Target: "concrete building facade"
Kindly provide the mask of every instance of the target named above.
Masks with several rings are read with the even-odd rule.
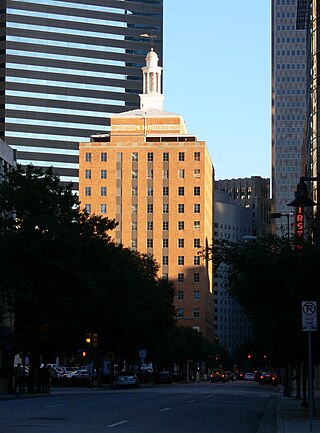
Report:
[[[130,111],[111,116],[111,134],[92,136],[91,141],[80,143],[80,159],[79,194],[81,202],[89,212],[104,214],[111,218],[115,218],[119,224],[115,231],[115,241],[140,252],[153,254],[160,266],[159,276],[166,276],[174,282],[176,289],[176,303],[178,323],[192,327],[203,333],[207,337],[213,339],[212,263],[206,261],[199,256],[199,250],[212,243],[213,213],[213,190],[214,174],[211,160],[205,142],[198,140],[196,136],[188,134],[182,115],[168,113],[163,110],[163,96],[161,90],[161,69],[158,65],[158,55],[151,49],[146,58],[146,65],[143,69],[143,92],[140,96],[141,100],[140,109]]]
[[[252,209],[251,234],[252,236],[263,237],[270,232],[270,207],[271,203],[270,196],[270,180],[262,178],[259,176],[253,176],[249,178],[244,178],[220,180],[215,182],[215,189],[218,191],[226,191],[229,195],[230,203],[239,205],[242,207]]]

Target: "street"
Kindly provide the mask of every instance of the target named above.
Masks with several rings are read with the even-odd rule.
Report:
[[[108,390],[53,390],[54,395],[39,397],[31,397],[0,401],[0,433],[98,433],[110,431],[116,433],[253,433],[257,432],[275,433],[276,406],[278,395],[277,388],[269,386],[260,386],[254,382],[232,382],[224,384],[220,383],[201,383],[148,386],[138,389]],[[263,415],[268,406],[268,427],[260,428],[264,421]],[[272,421],[270,426],[270,407]]]

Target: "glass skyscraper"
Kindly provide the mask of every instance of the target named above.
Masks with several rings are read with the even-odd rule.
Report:
[[[282,232],[281,228],[286,225],[286,215],[293,210],[286,205],[293,200],[297,184],[300,178],[301,168],[301,156],[306,118],[307,104],[308,99],[307,92],[307,31],[297,24],[297,4],[299,0],[272,0],[272,194],[273,212],[284,214],[282,219],[273,220],[276,225],[274,229],[279,236]]]
[[[87,140],[91,134],[108,132],[110,114],[138,108],[140,103],[138,94],[142,92],[141,68],[145,63],[145,56],[150,48],[150,39],[140,35],[145,34],[153,35],[152,42],[162,63],[163,0],[7,0],[1,9],[1,76],[0,89],[1,107],[0,138],[16,150],[18,162],[24,165],[29,163],[41,167],[54,167],[62,182],[73,181],[76,189],[78,188],[78,152],[79,142]]]

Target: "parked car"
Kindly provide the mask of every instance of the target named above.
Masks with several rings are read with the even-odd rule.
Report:
[[[244,380],[245,374],[243,372],[239,371],[236,372],[237,380],[242,381],[240,380]]]
[[[246,372],[244,378],[245,381],[253,381],[255,380],[255,376],[254,373],[250,372]]]
[[[235,381],[237,379],[236,375],[237,374],[231,371],[226,371],[224,372],[226,379],[227,383],[229,381]]]
[[[140,388],[140,381],[138,376],[135,372],[129,371],[124,371],[116,374],[113,384],[113,388],[116,389],[122,387],[129,387]]]
[[[259,383],[260,385],[267,384],[277,385],[278,381],[278,378],[276,373],[274,373],[262,372],[259,379]]]
[[[154,378],[154,383],[157,384],[172,384],[172,378],[169,372],[167,371],[163,371],[158,373],[157,373]]]
[[[69,375],[69,378],[74,379],[87,379],[91,377],[91,373],[90,371],[80,370],[74,370],[76,371],[72,371]]]
[[[211,383],[218,382],[226,382],[226,378],[224,373],[222,369],[213,369],[211,372],[210,377],[210,381]]]

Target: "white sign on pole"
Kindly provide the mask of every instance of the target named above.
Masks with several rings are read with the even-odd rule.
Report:
[[[317,302],[315,301],[303,301],[302,304],[302,330],[305,331],[317,331]]]

